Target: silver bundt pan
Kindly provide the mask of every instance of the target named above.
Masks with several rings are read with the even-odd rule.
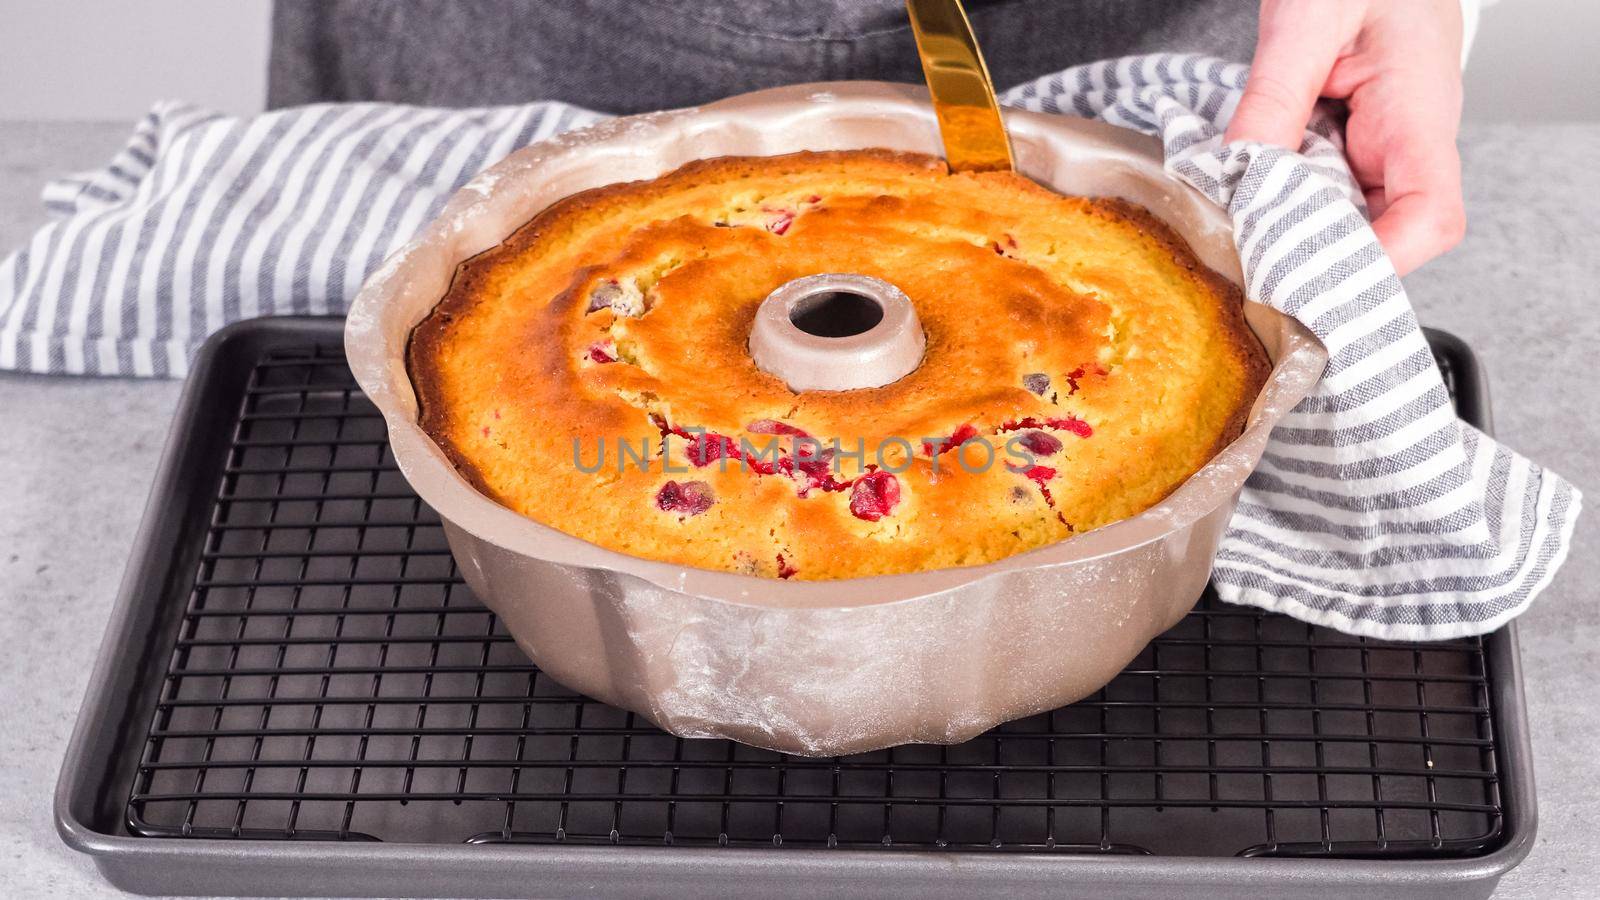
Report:
[[[833,755],[914,742],[958,743],[1000,723],[1076,701],[1110,681],[1149,641],[1184,617],[1203,591],[1220,538],[1273,425],[1310,391],[1326,364],[1325,349],[1301,324],[1263,305],[1246,303],[1246,318],[1268,351],[1274,367],[1241,436],[1161,503],[1140,515],[1059,543],[982,566],[827,582],[782,581],[656,562],[605,549],[514,513],[475,491],[417,423],[418,405],[405,365],[408,336],[444,294],[458,263],[494,245],[553,202],[587,188],[658,176],[698,158],[876,147],[938,154],[940,137],[924,88],[851,81],[759,91],[698,108],[611,120],[519,150],[465,185],[434,220],[366,282],[349,312],[345,345],[354,376],[385,417],[397,465],[420,496],[439,513],[465,580],[540,667],[573,690],[638,713],[681,737],[721,737],[796,754]],[[1159,144],[1150,137],[1082,119],[1012,110],[1005,115],[1021,172],[1063,193],[1121,197],[1147,207],[1174,227],[1208,266],[1238,283],[1240,271],[1226,213],[1163,170]]]

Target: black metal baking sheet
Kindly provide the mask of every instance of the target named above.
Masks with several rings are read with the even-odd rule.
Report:
[[[726,742],[676,740],[635,716],[568,692],[535,669],[458,579],[436,517],[409,489],[388,455],[382,423],[343,367],[338,319],[265,319],[234,326],[208,343],[186,390],[58,790],[57,821],[69,844],[92,855],[110,881],[137,891],[171,893],[510,896],[532,893],[837,893],[866,895],[1115,889],[1120,894],[1238,890],[1483,894],[1531,845],[1534,808],[1513,625],[1488,638],[1418,645],[1362,640],[1208,598],[1094,698],[1008,725],[958,747],[907,747],[833,760],[799,759]],[[1486,391],[1471,352],[1451,335],[1428,334],[1464,418],[1487,426]]]

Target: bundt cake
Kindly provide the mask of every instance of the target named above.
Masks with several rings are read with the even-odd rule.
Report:
[[[780,578],[837,579],[987,563],[1135,515],[1163,499],[1238,434],[1269,368],[1264,352],[1244,322],[1239,290],[1200,264],[1181,239],[1149,213],[1124,201],[1062,196],[1014,173],[952,174],[934,157],[875,150],[705,159],[653,180],[585,190],[543,211],[496,247],[461,264],[444,298],[413,332],[407,356],[424,427],[479,490],[520,514],[607,548],[677,564]],[[907,376],[879,388],[797,393],[753,363],[747,345],[757,307],[776,287],[824,271],[884,279],[910,297],[927,340],[922,363]]]

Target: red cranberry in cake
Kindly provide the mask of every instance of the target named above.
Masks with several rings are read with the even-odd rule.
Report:
[[[594,312],[603,309],[611,308],[613,301],[620,299],[622,295],[620,283],[614,279],[609,279],[600,283],[591,291],[589,304],[585,312]]]
[[[690,481],[681,483],[669,480],[658,491],[655,498],[656,506],[663,511],[688,516],[698,515],[709,509],[716,502],[710,485],[703,481]]]
[[[741,459],[741,453],[736,443],[728,436],[705,432],[689,432],[687,454],[691,462],[698,467],[703,467],[723,459],[736,461]]]
[[[810,437],[809,433],[802,429],[774,419],[762,419],[751,422],[746,429],[752,433],[759,434],[782,435],[801,437]]]
[[[979,436],[978,430],[969,422],[958,427],[948,438],[928,440],[923,441],[923,451],[930,456],[936,456],[959,447],[968,441]]]
[[[814,488],[826,491],[836,491],[844,489],[848,484],[837,480],[833,471],[835,455],[831,448],[820,448],[813,443],[801,441],[796,450],[793,475],[799,483],[799,496],[804,497]]]
[[[1066,375],[1069,386],[1068,396],[1076,394],[1080,388],[1080,380],[1091,374],[1102,377],[1109,375],[1109,370],[1097,363],[1091,363],[1077,367]]]
[[[1031,454],[1038,456],[1050,456],[1060,451],[1063,446],[1060,440],[1046,432],[1034,430],[1026,432],[1020,436],[1019,443]]]
[[[1057,470],[1049,466],[1037,465],[1022,466],[1008,465],[1009,470],[1019,473],[1041,485],[1055,477]]]
[[[1081,438],[1090,438],[1094,433],[1093,429],[1087,421],[1073,416],[1049,418],[1048,423],[1051,428],[1067,431]]]
[[[786,211],[780,211],[771,219],[767,222],[767,230],[775,235],[782,236],[788,231],[794,221],[795,217],[793,212],[784,210]]]
[[[1007,432],[1028,429],[1046,428],[1065,431],[1086,439],[1094,434],[1093,428],[1083,419],[1070,415],[1044,418],[1026,417],[1021,419],[1009,421],[1002,425],[1000,431]]]
[[[1042,465],[1020,466],[1008,464],[1007,469],[1022,475],[1035,483],[1040,494],[1048,506],[1054,508],[1056,502],[1048,484],[1057,474],[1057,469]],[[1058,518],[1065,524],[1065,519],[1058,514]]]
[[[649,303],[644,293],[632,278],[626,280],[610,279],[600,282],[591,292],[586,314],[609,308],[619,316],[636,317],[647,311]]]
[[[875,522],[891,513],[900,500],[900,489],[899,482],[895,475],[884,471],[875,471],[865,474],[856,480],[852,489],[849,506],[853,515],[866,521]]]

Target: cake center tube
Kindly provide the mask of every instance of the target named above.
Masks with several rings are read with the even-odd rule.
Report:
[[[828,273],[793,279],[771,292],[758,309],[747,348],[758,368],[783,380],[795,392],[819,390],[842,391],[879,387],[901,379],[919,366],[927,341],[911,301],[899,288],[877,277],[843,273]]]
[[[805,296],[793,304],[789,316],[791,323],[807,334],[829,338],[849,337],[867,332],[883,320],[883,308],[876,300],[863,294],[843,290],[819,292]]]

